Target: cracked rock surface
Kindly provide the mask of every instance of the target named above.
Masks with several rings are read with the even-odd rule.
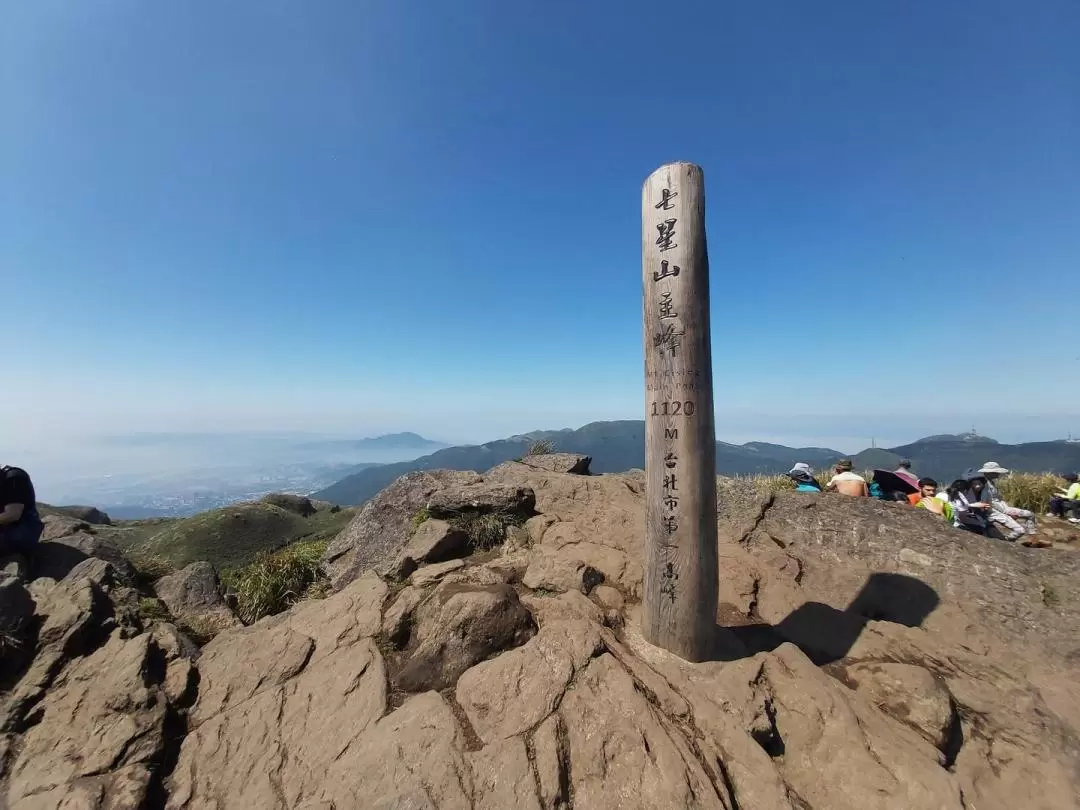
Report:
[[[563,810],[574,808],[722,808],[726,810],[1063,810],[1080,807],[1080,725],[1077,688],[1080,557],[1067,550],[1028,550],[952,532],[911,509],[835,496],[765,496],[720,487],[721,601],[715,660],[693,665],[646,643],[639,633],[644,484],[640,473],[590,476],[510,462],[485,475],[426,473],[393,485],[386,508],[372,509],[341,543],[332,596],[219,635],[195,656],[183,636],[161,627],[127,638],[119,631],[106,594],[93,580],[68,581],[41,592],[35,660],[4,694],[0,740],[1,806],[28,808],[348,810],[357,807]],[[407,582],[381,577],[408,546],[425,504],[477,503],[477,493],[534,492],[535,512],[511,547],[479,552]],[[369,547],[349,544],[376,527],[382,539]],[[586,588],[577,574],[588,567],[604,577]],[[1053,588],[1060,600],[1044,605],[1041,588]]]

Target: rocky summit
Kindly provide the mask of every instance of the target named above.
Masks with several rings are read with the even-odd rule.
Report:
[[[212,613],[222,630],[201,649],[170,623],[148,625],[131,608],[132,584],[123,560],[85,540],[64,545],[78,550],[80,561],[46,560],[49,577],[12,570],[0,581],[4,690],[0,707],[0,806],[16,810],[95,808],[102,810],[334,810],[684,808],[739,810],[1060,810],[1080,807],[1080,558],[1072,549],[1028,549],[951,530],[930,514],[897,504],[832,495],[760,494],[743,482],[721,479],[718,494],[720,601],[712,660],[693,665],[646,643],[639,634],[644,524],[644,474],[589,475],[586,459],[508,462],[482,474],[439,471],[410,472],[371,500],[328,547],[324,561],[334,592],[245,627],[232,620],[209,567],[200,564],[160,584],[172,613]]]

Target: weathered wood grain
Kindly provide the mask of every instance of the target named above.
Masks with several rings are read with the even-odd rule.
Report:
[[[656,170],[644,183],[642,204],[643,316],[646,384],[646,458],[647,488],[643,634],[648,641],[694,662],[707,657],[715,631],[718,589],[714,415],[712,385],[709,298],[709,273],[704,216],[704,182],[701,167],[687,163],[671,163]]]

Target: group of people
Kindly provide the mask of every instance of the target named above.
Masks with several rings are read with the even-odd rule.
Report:
[[[992,460],[980,468],[968,470],[943,489],[935,479],[915,476],[910,460],[902,460],[896,470],[875,470],[871,481],[854,472],[852,460],[844,459],[835,466],[833,476],[824,486],[815,478],[809,464],[797,462],[787,475],[795,482],[797,491],[810,492],[834,491],[846,495],[902,501],[940,516],[953,527],[987,536],[998,536],[1010,541],[1020,541],[1029,546],[1044,547],[1051,543],[1036,538],[1037,527],[1034,512],[1007,504],[996,482],[1010,471]],[[1080,524],[1080,485],[1077,474],[1071,473],[1064,476],[1068,486],[1051,499],[1048,514]]]

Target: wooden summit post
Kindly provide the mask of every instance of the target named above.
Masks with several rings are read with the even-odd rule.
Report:
[[[679,162],[661,166],[644,181],[642,206],[643,312],[646,389],[646,526],[644,580],[644,635],[647,641],[694,662],[707,659],[715,633],[718,595],[718,567],[714,421],[710,339],[709,274],[704,217],[704,180],[700,166]]]

